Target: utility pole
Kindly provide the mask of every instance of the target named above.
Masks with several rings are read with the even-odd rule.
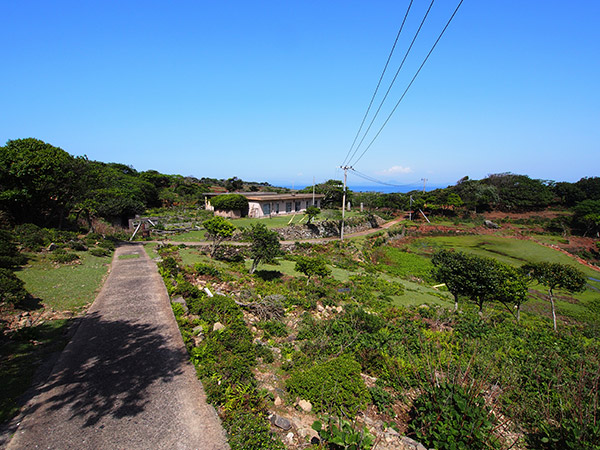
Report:
[[[312,195],[313,193],[312,198],[312,206],[315,206],[315,178],[313,175],[313,190]]]
[[[425,178],[422,178],[421,181],[423,181],[423,193],[425,193],[425,190],[426,182],[429,180]]]
[[[348,169],[352,169],[352,167],[350,166],[340,166],[340,168],[344,170],[344,179],[343,190],[342,211],[342,218],[341,229],[340,240],[343,241],[344,237],[344,225],[345,213],[346,193],[347,171]]]
[[[410,199],[409,214],[409,221],[412,221],[412,207],[413,199],[412,195],[410,195]]]

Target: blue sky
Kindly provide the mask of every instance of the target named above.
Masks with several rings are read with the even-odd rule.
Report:
[[[133,165],[136,169],[222,178],[236,176],[245,179],[297,186],[343,176],[340,169],[360,124],[407,7],[409,0],[231,1],[1,1],[0,142],[34,136],[76,155],[86,154],[90,159]],[[600,1],[560,1],[466,0],[391,120],[355,168],[371,177],[398,184],[418,183],[424,177],[432,185],[448,185],[467,175],[473,179],[500,172],[524,173],[536,178],[573,181],[600,173]],[[459,1],[437,0],[373,130],[377,130],[404,90]],[[390,68],[389,82],[430,2],[415,0]],[[349,186],[371,184],[350,174]]]

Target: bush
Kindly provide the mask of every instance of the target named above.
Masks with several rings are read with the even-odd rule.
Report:
[[[89,251],[89,252],[92,256],[101,257],[109,256],[111,253],[111,251],[105,248],[99,248],[94,248],[90,250]]]
[[[50,257],[51,261],[63,264],[69,263],[79,259],[78,255],[74,253],[70,253],[63,249],[59,248],[54,251]]]
[[[287,388],[292,395],[296,395],[311,402],[317,411],[343,411],[348,414],[353,415],[366,406],[370,398],[369,393],[360,375],[361,369],[360,365],[350,355],[343,355],[312,367],[303,371],[294,371],[287,383]]]
[[[232,450],[284,450],[285,446],[274,437],[270,430],[270,426],[263,414],[258,414],[241,410],[233,414],[225,420],[225,425],[228,430],[228,442]]]
[[[248,211],[248,200],[243,195],[239,194],[222,194],[224,195],[219,195],[211,199],[211,204],[216,210],[231,211],[235,210],[239,210],[243,213]]]
[[[424,391],[415,401],[411,413],[410,429],[415,435],[415,439],[427,447],[433,447],[439,450],[478,450],[499,448],[498,440],[492,435],[493,425],[493,417],[482,399],[477,396],[475,392],[470,392],[459,385],[448,383],[443,383],[438,386],[429,386]]]
[[[4,268],[0,268],[0,303],[8,303],[15,304],[25,299],[28,294],[24,287],[24,282],[17,277],[11,270]]]
[[[257,324],[259,328],[264,330],[267,337],[273,336],[278,337],[284,337],[288,335],[288,333],[285,324],[280,321],[276,320],[270,320],[266,321],[262,321]]]
[[[212,277],[218,278],[221,276],[221,272],[216,268],[208,264],[201,263],[197,263],[193,265],[194,271],[197,275],[213,276]]]
[[[22,255],[20,253],[14,240],[15,236],[10,232],[6,230],[0,230],[0,268],[14,268],[26,263],[26,258]]]

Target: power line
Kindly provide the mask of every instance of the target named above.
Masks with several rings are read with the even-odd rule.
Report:
[[[398,32],[395,40],[387,60],[380,77],[367,109],[351,146],[342,165],[343,166],[351,153],[367,118],[384,76],[395,49],[400,36],[413,3],[413,0],[411,0],[409,4],[403,20]]]
[[[354,162],[352,165],[356,165],[360,161],[364,155],[370,148],[381,133],[389,121],[410,88],[434,50],[457,13],[464,0],[460,0],[460,1],[456,8],[443,29],[436,40],[425,58],[408,85],[400,98],[375,136],[370,142],[366,148]]]
[[[387,186],[399,188],[411,187],[415,185],[416,183],[407,184],[403,185],[398,185],[385,182],[377,179],[370,176],[357,171],[357,170],[351,167],[349,169],[358,177],[368,181]]]
[[[356,147],[349,161],[351,161],[354,157],[364,141],[383,106],[409,54],[415,42],[418,37],[423,26],[434,4],[435,0],[432,0],[416,32],[392,80],[383,98],[380,103],[378,108],[370,122],[368,127],[359,143]]]

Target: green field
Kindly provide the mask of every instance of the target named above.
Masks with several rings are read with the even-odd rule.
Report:
[[[39,254],[31,255],[27,267],[15,273],[25,282],[26,290],[37,298],[45,305],[59,311],[69,310],[74,311],[79,310],[92,302],[100,288],[111,261],[111,257],[95,257],[86,252],[78,252],[81,264],[63,264],[57,265],[51,262],[45,255]]]

